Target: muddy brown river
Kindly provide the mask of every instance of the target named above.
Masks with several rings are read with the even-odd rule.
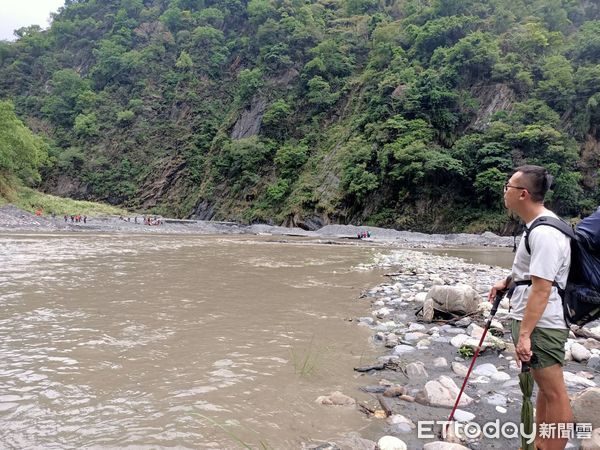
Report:
[[[371,344],[371,331],[347,319],[368,314],[369,302],[358,300],[361,290],[382,282],[381,272],[357,270],[356,265],[369,261],[376,250],[356,245],[325,245],[306,242],[278,243],[269,238],[187,236],[77,235],[7,234],[0,236],[0,448],[241,448],[299,448],[304,443],[335,438],[356,430],[367,438],[377,438],[373,423],[354,408],[328,407],[315,404],[316,397],[338,390],[359,399],[360,378],[351,369],[370,362],[381,352]]]
[[[301,448],[303,444],[336,439],[353,432],[376,441],[381,435],[381,424],[352,408],[320,406],[314,399],[338,390],[359,400],[370,398],[357,389],[366,382],[352,368],[371,363],[384,351],[372,345],[372,331],[348,319],[369,314],[369,300],[358,300],[362,290],[383,282],[382,272],[360,270],[358,266],[371,260],[374,254],[385,250],[357,244],[326,245],[307,240],[278,242],[276,237],[77,234],[0,234],[0,448],[216,448]],[[470,250],[466,256],[479,263],[477,250]]]

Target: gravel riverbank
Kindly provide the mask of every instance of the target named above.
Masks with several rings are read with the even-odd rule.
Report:
[[[143,216],[134,216],[121,218],[112,216],[86,218],[87,222],[71,222],[69,217],[66,222],[63,217],[37,216],[11,205],[0,206],[0,231],[11,232],[89,232],[126,233],[189,234],[241,234],[295,236],[329,239],[357,239],[357,233],[369,232],[370,237],[364,240],[368,242],[392,244],[400,246],[417,247],[487,246],[508,247],[513,245],[513,238],[503,237],[488,232],[481,234],[429,234],[365,226],[341,225],[328,225],[314,231],[261,224],[243,225],[232,222],[202,221],[160,218],[161,225],[145,225]]]
[[[518,448],[519,441],[509,427],[497,437],[489,437],[483,432],[485,424],[498,421],[500,427],[509,422],[519,425],[522,394],[518,382],[519,369],[514,359],[514,347],[510,338],[507,299],[503,301],[484,343],[485,350],[479,355],[462,398],[460,408],[455,415],[456,421],[468,426],[471,436],[451,446],[429,431],[431,425],[423,425],[419,433],[419,421],[446,421],[472,358],[459,354],[460,347],[477,345],[491,306],[487,301],[487,293],[492,283],[508,275],[506,269],[469,263],[457,258],[433,255],[410,250],[395,250],[379,258],[364,270],[376,267],[387,269],[389,281],[366,291],[359,301],[370,303],[371,316],[357,318],[358,325],[373,329],[375,343],[381,347],[382,356],[371,364],[355,368],[365,382],[363,390],[372,394],[373,401],[356,406],[381,424],[381,438],[378,449],[495,449]],[[600,428],[600,409],[597,403],[600,361],[600,340],[578,337],[572,331],[566,347],[565,379],[577,420]],[[427,300],[432,286],[458,287],[471,286],[479,297],[478,313],[460,319],[425,323],[416,314]],[[352,448],[375,449],[376,443],[355,436],[327,448]],[[330,398],[318,400],[325,404],[354,404],[339,393]],[[585,329],[600,336],[600,326],[591,324]],[[572,439],[567,448],[579,448],[578,439]]]

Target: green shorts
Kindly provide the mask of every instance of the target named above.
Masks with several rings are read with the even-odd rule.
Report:
[[[531,348],[533,355],[529,365],[534,369],[540,369],[557,364],[563,366],[565,357],[565,351],[564,347],[570,331],[566,329],[555,329],[535,327],[531,335]],[[511,325],[511,333],[514,344],[517,345],[518,341],[521,322],[513,319]]]

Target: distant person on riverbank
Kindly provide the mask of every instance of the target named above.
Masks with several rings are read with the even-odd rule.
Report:
[[[84,214],[83,219],[84,224],[88,223],[87,222],[87,215],[86,217]]]
[[[570,239],[560,231],[550,226],[538,226],[528,234],[529,252],[522,237],[512,265],[512,279],[517,285],[510,300],[512,308],[511,316],[512,320],[511,330],[518,361],[529,364],[535,381],[539,388],[537,398],[535,423],[548,425],[557,429],[558,424],[573,424],[573,416],[564,380],[562,367],[565,357],[565,345],[569,332],[564,316],[562,300],[558,289],[565,289],[571,261]],[[504,186],[504,202],[507,209],[517,214],[528,227],[538,218],[543,216],[558,217],[544,206],[544,198],[552,183],[552,177],[544,167],[530,165],[518,167]],[[568,440],[558,435],[542,436],[538,433],[535,443],[536,448],[551,449],[564,449]],[[494,299],[497,291],[507,289],[507,280],[501,280],[493,286],[489,294],[490,302]]]
[[[68,215],[64,215],[64,222],[66,223],[68,220]]]

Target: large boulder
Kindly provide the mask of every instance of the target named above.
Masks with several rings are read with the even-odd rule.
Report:
[[[428,321],[432,321],[432,309],[445,312],[461,315],[469,314],[477,311],[478,306],[481,302],[481,296],[470,286],[466,285],[444,286],[436,285],[431,288],[428,293],[424,303],[423,320]]]
[[[593,430],[590,438],[584,439],[581,442],[580,450],[600,450],[600,428],[598,428]]]
[[[576,423],[592,423],[592,429],[600,428],[600,388],[593,387],[584,390],[573,397],[571,404],[575,418]]]

